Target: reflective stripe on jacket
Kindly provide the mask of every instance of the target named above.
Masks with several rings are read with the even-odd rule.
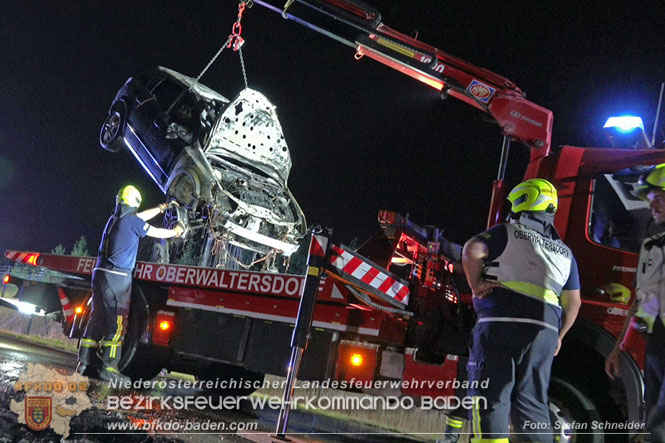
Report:
[[[507,234],[507,243],[503,252],[493,261],[485,264],[484,271],[486,278],[500,282],[502,286],[521,294],[532,297],[558,306],[561,292],[569,277],[573,256],[571,250],[559,239],[548,238],[537,231],[522,224],[506,224]]]

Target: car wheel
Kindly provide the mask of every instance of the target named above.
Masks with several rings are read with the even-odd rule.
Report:
[[[140,287],[134,287],[132,291],[132,297],[126,335],[123,342],[121,359],[118,366],[119,370],[133,380],[150,380],[157,376],[165,365],[168,355],[168,349],[162,349],[151,344],[142,343],[141,338],[147,335],[151,319],[146,298]]]
[[[585,443],[600,443],[605,441],[603,429],[595,429],[594,424],[600,423],[601,417],[598,408],[591,399],[575,386],[568,382],[558,378],[552,378],[550,382],[549,394],[550,404],[550,416],[554,433],[554,440],[558,442]]]
[[[124,145],[122,134],[126,118],[126,114],[124,104],[120,103],[113,107],[102,126],[100,133],[100,145],[106,150],[115,153],[119,152]]]
[[[199,176],[196,172],[189,168],[182,171],[179,171],[169,187],[167,193],[168,197],[177,200],[181,206],[189,210],[196,210],[200,198],[201,186]]]

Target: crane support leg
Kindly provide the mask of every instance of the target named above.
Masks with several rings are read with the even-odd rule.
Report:
[[[292,350],[288,370],[286,384],[277,423],[276,436],[281,439],[285,439],[292,396],[303,353],[307,348],[315,308],[318,289],[328,251],[330,231],[319,227],[313,229],[310,241],[306,279],[302,290],[299,308],[291,343]]]

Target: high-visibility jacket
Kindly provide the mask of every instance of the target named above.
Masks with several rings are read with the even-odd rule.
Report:
[[[655,236],[646,238],[643,242],[641,247],[636,277],[636,300],[638,304],[638,309],[635,315],[644,320],[648,327],[648,333],[652,332],[655,320],[660,314],[661,320],[665,324],[665,278],[664,270],[665,260],[665,232]],[[660,305],[664,308],[659,309]]]
[[[507,244],[502,253],[494,260],[485,264],[484,271],[485,279],[498,281],[503,286],[515,292],[559,306],[559,297],[569,277],[573,256],[571,250],[559,238],[549,238],[534,229],[522,224],[506,224],[507,234]]]

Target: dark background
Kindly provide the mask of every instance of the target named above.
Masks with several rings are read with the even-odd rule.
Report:
[[[111,154],[99,148],[98,133],[115,93],[128,77],[157,64],[196,77],[227,37],[238,12],[236,1],[105,1],[54,0],[48,1],[4,1],[0,7],[0,79],[0,249],[23,249],[47,252],[61,242],[68,250],[82,234],[87,237],[93,255],[119,187],[133,182],[144,193],[144,207],[154,206],[165,198],[129,153]],[[377,228],[376,213],[383,208],[410,214],[412,221],[444,227],[449,238],[459,242],[484,229],[492,181],[496,174],[502,138],[498,127],[482,120],[478,111],[454,99],[441,101],[437,91],[366,58],[355,62],[353,50],[304,28],[256,4],[243,18],[244,54],[250,86],[264,93],[276,106],[294,162],[288,185],[310,221],[333,227],[339,240],[347,242],[356,237],[362,242]],[[594,1],[572,2],[374,1],[386,24],[406,34],[418,30],[420,40],[511,79],[527,93],[528,99],[554,112],[553,146],[564,144],[605,146],[601,128],[608,116],[628,111],[642,116],[650,137],[661,82],[665,80],[665,1],[622,2]],[[237,54],[227,50],[200,81],[230,98],[244,86]],[[515,144],[508,178],[514,183],[520,180],[527,150]]]

